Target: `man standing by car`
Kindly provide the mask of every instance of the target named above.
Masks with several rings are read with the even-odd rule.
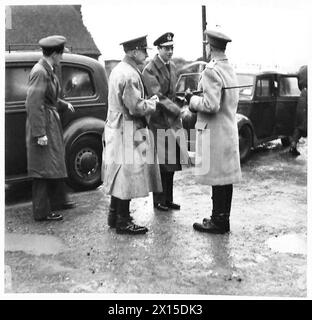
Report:
[[[290,154],[294,156],[299,156],[300,152],[297,149],[297,145],[301,137],[307,137],[307,65],[300,67],[298,74],[298,86],[301,91],[297,106],[296,115],[296,123],[295,127],[294,132],[291,139]]]
[[[175,171],[181,170],[181,163],[187,164],[187,148],[182,129],[181,110],[179,106],[174,102],[175,96],[175,89],[177,79],[175,65],[171,60],[173,53],[173,41],[174,33],[167,32],[154,41],[154,45],[157,46],[158,54],[147,65],[143,70],[143,74],[149,96],[156,95],[160,98],[157,104],[157,110],[150,118],[149,123],[149,127],[152,131],[154,136],[160,167],[163,192],[159,193],[153,193],[153,197],[154,207],[162,211],[167,211],[170,209],[180,210],[180,205],[173,202],[173,179]],[[176,136],[176,131],[179,131],[179,142]],[[163,140],[159,137],[163,135]]]
[[[199,90],[203,91],[203,97],[193,95],[188,89],[186,93],[186,100],[188,101],[190,111],[197,112],[197,121],[195,127],[197,129],[196,146],[196,165],[198,168],[199,181],[203,184],[207,184],[212,186],[212,199],[213,205],[211,219],[204,218],[202,223],[194,223],[193,227],[196,231],[211,233],[222,234],[230,231],[230,221],[229,221],[231,206],[233,187],[233,183],[240,182],[241,176],[239,150],[238,131],[236,119],[236,113],[238,102],[238,90],[234,88],[238,85],[235,73],[225,54],[226,44],[232,40],[224,34],[218,31],[205,31],[208,39],[207,50],[209,63],[206,68],[202,73],[201,79],[199,85]]]
[[[130,199],[147,196],[151,191],[162,191],[159,168],[157,163],[147,161],[147,156],[150,151],[154,154],[154,146],[149,135],[146,118],[155,112],[158,99],[157,95],[146,100],[147,93],[144,86],[140,69],[147,57],[147,45],[146,36],[121,43],[126,54],[124,59],[115,67],[110,75],[109,82],[108,111],[104,134],[105,148],[105,154],[103,164],[104,183],[107,193],[112,196],[108,219],[109,226],[116,229],[117,234],[144,234],[149,230],[145,227],[134,224],[129,213]]]
[[[62,215],[50,211],[52,210],[67,209],[74,207],[74,203],[69,201],[66,193],[63,179],[67,176],[65,161],[65,152],[62,128],[60,118],[58,111],[68,109],[74,113],[74,109],[72,105],[60,99],[60,84],[54,70],[60,63],[64,49],[66,38],[62,36],[50,36],[40,40],[39,43],[43,52],[43,56],[30,72],[29,83],[26,100],[27,121],[26,122],[26,138],[28,169],[28,175],[33,178],[32,187],[33,212],[35,221],[55,221],[62,220]]]

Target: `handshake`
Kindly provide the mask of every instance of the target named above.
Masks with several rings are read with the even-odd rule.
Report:
[[[187,88],[186,92],[185,90],[185,95],[184,97],[188,104],[190,103],[190,100],[193,95],[192,90],[191,92],[190,88]]]
[[[188,89],[184,92],[184,96],[178,96],[176,97],[177,99],[180,103],[185,103],[185,102],[189,105],[190,103],[191,97],[195,94],[189,89],[191,88],[186,88]],[[188,106],[188,109],[192,112],[197,112],[193,110]],[[185,106],[185,104],[184,104],[184,108]]]
[[[148,99],[156,102],[156,103],[159,102],[159,98],[156,94],[154,95],[153,96]]]
[[[193,93],[190,89],[191,88],[187,88],[186,92],[185,90],[184,98],[188,105],[187,110],[188,108],[188,113],[193,112],[191,113],[196,113],[196,110],[192,109],[190,105],[189,106],[191,98],[194,94]]]

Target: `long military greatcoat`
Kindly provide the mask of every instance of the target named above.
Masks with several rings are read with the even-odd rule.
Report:
[[[201,183],[211,185],[223,185],[237,183],[241,178],[241,173],[239,151],[238,129],[236,119],[236,113],[238,102],[238,89],[225,89],[238,85],[236,76],[224,53],[218,53],[202,73],[198,89],[203,91],[203,96],[192,96],[190,102],[190,107],[197,111],[197,121],[195,127],[197,129],[196,146],[196,173]]]
[[[104,183],[107,193],[120,199],[129,199],[147,196],[149,192],[162,192],[160,172],[155,149],[148,130],[146,126],[146,117],[152,113],[155,106],[156,102],[145,98],[144,86],[142,81],[140,72],[132,59],[126,56],[113,70],[109,79],[108,113],[104,133],[104,145],[102,174]]]
[[[175,88],[177,80],[176,75],[176,71],[174,63],[170,61],[170,72],[166,66],[160,59],[158,55],[156,55],[153,60],[151,60],[143,70],[143,75],[149,96],[157,95],[161,98],[157,106],[157,111],[150,117],[149,124],[149,128],[152,130],[157,148],[157,152],[161,170],[168,171],[174,171],[181,170],[181,164],[188,164],[188,159],[186,138],[183,131],[181,116],[181,110],[179,106],[173,102],[175,98]],[[157,129],[165,129],[168,137],[168,144],[161,143],[165,141],[157,138]]]
[[[59,82],[51,67],[46,60],[42,58],[33,68],[30,73],[29,80],[29,85],[27,93],[26,104],[27,117],[26,124],[26,136],[28,175],[35,178],[62,178],[67,177],[65,161],[65,152],[62,127],[58,111],[67,108],[68,104],[60,98],[60,87]],[[48,139],[48,146],[41,146],[37,144],[38,137],[46,135]]]

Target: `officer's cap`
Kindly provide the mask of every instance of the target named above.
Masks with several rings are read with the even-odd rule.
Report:
[[[154,46],[172,46],[173,44],[173,40],[174,34],[171,32],[166,32],[166,33],[162,35],[157,39],[153,42]]]
[[[39,39],[39,45],[43,48],[47,48],[60,47],[65,45],[66,41],[67,41],[65,37],[60,35],[53,35],[41,39],[40,41]]]
[[[125,51],[137,49],[139,50],[150,49],[147,45],[147,38],[146,40],[147,35],[144,36],[130,40],[120,43],[120,45],[123,45]]]
[[[222,33],[218,31],[212,30],[206,30],[205,33],[206,34],[208,38],[207,41],[211,46],[224,50],[226,47],[227,43],[232,41],[229,37]]]

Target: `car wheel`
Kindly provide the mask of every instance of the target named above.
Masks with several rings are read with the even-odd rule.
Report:
[[[252,131],[250,127],[246,125],[244,125],[239,131],[239,142],[240,160],[241,162],[245,162],[249,156],[252,145]]]
[[[283,147],[287,147],[290,146],[291,143],[290,138],[291,137],[286,136],[288,137],[285,137],[281,138],[281,142]]]
[[[102,150],[102,146],[100,138],[96,138],[95,136],[83,136],[76,141],[71,147],[68,153],[67,161],[68,179],[67,183],[76,191],[96,189],[94,188],[98,187],[102,183],[101,178]]]

